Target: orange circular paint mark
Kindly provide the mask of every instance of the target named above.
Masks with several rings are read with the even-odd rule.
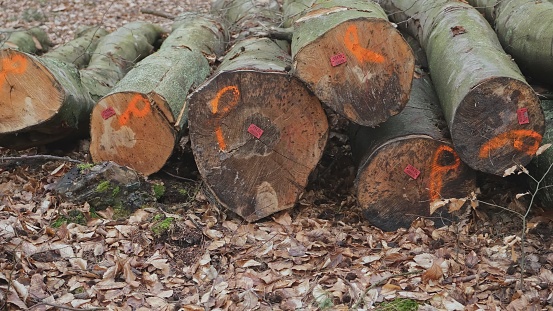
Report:
[[[461,163],[461,161],[456,152],[449,146],[445,145],[441,145],[434,154],[431,167],[429,186],[430,202],[440,199],[440,194],[443,186],[443,182],[445,177],[448,172],[453,170],[457,170]],[[443,166],[439,162],[440,157],[446,152],[451,153],[454,157],[455,160],[453,164]]]
[[[221,117],[230,111],[238,104],[240,96],[240,92],[237,86],[227,86],[218,91],[214,98],[211,102],[211,111],[213,115],[217,115],[217,117]],[[220,150],[226,150],[226,144],[223,133],[221,128],[220,121],[216,127],[215,131],[216,137]],[[223,95],[227,93],[227,92],[231,92],[233,96],[231,100],[223,109],[219,110],[220,106],[220,101]]]
[[[521,129],[519,130],[512,130],[508,132],[499,135],[491,139],[487,142],[480,148],[479,155],[480,158],[484,158],[488,157],[491,151],[504,147],[512,142],[513,146],[516,150],[524,152],[528,155],[532,156],[536,153],[538,149],[542,139],[542,135],[532,130]],[[534,143],[530,145],[526,144],[524,140],[528,138],[533,139]]]
[[[149,101],[140,94],[136,94],[129,103],[127,108],[123,114],[118,118],[120,125],[126,125],[130,119],[131,115],[135,117],[141,118],[145,116],[151,112],[151,107]],[[138,104],[140,101],[143,105],[143,107],[139,109]]]
[[[2,60],[2,69],[0,72],[0,87],[4,80],[7,74],[21,74],[25,72],[27,68],[28,62],[27,58],[22,55],[14,55],[10,58],[6,58]]]
[[[384,56],[368,49],[364,48],[360,45],[358,34],[358,30],[356,25],[350,25],[347,29],[344,39],[344,43],[348,50],[357,58],[359,62],[365,62],[365,61],[377,63],[381,63],[385,61]]]

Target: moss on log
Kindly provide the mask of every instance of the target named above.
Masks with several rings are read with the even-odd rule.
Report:
[[[550,169],[553,163],[553,147],[551,147],[543,153],[535,158],[528,167],[530,174],[534,179],[542,181],[539,187],[539,190],[536,194],[537,199],[539,200],[543,207],[553,207],[553,168]],[[543,100],[542,105],[545,116],[546,128],[543,138],[543,144],[553,144],[553,100]],[[536,184],[533,180],[529,180],[529,191],[536,191]]]
[[[378,127],[372,128],[352,125],[350,139],[353,155],[359,165],[355,186],[358,203],[364,211],[364,216],[374,225],[386,231],[394,231],[401,227],[408,228],[417,217],[431,217],[437,226],[451,223],[452,217],[449,213],[446,206],[434,211],[431,206],[436,200],[466,197],[475,187],[475,172],[462,162],[453,148],[437,96],[429,76],[421,70],[417,70],[412,87],[409,101],[403,111]]]
[[[208,195],[213,203],[232,210],[248,221],[255,221],[279,211],[293,207],[306,184],[310,173],[319,161],[327,139],[328,125],[326,117],[318,99],[312,95],[302,82],[287,72],[291,64],[290,56],[269,39],[252,38],[241,41],[230,50],[216,73],[190,96],[189,128],[192,147],[198,168],[209,190]]]
[[[179,131],[187,122],[187,107],[184,102],[189,92],[206,80],[210,73],[210,65],[206,57],[216,58],[222,54],[227,39],[224,34],[225,30],[221,24],[212,17],[195,14],[185,14],[175,21],[172,32],[165,40],[160,49],[137,64],[115,87],[112,91],[101,99],[93,110],[91,120],[91,138],[90,153],[95,162],[110,160],[130,167],[146,175],[159,171],[171,155],[176,145]]]
[[[467,1],[483,13],[494,28],[505,51],[511,55],[524,73],[544,83],[553,85],[553,1],[504,0],[469,0]]]
[[[24,52],[31,54],[35,54],[47,52],[50,48],[52,44],[46,32],[40,28],[34,27],[27,30],[21,31],[0,31],[0,49],[5,49],[9,48]]]
[[[408,100],[414,68],[414,58],[411,50],[401,35],[388,20],[386,14],[376,3],[351,0],[343,1],[321,1],[316,1],[299,15],[296,10],[307,4],[301,0],[299,7],[290,2],[283,8],[296,11],[284,12],[285,16],[299,17],[294,22],[294,32],[291,45],[291,51],[293,59],[293,74],[300,78],[327,106],[356,124],[367,126],[376,126],[402,110]]]
[[[470,5],[458,1],[438,0],[420,0],[415,2],[406,0],[380,0],[381,5],[391,14],[391,19],[407,27],[408,31],[417,38],[427,53],[429,67],[451,134],[455,149],[463,161],[473,168],[488,173],[503,175],[504,171],[515,164],[527,165],[535,154],[541,141],[544,130],[544,118],[537,96],[525,80],[517,66],[503,50],[494,31],[480,13]]]

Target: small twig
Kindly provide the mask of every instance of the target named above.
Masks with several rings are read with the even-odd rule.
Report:
[[[163,170],[161,171],[168,175],[177,179],[178,179],[190,182],[194,182],[194,183],[198,181],[196,180],[195,180],[187,178],[172,174],[173,173],[169,173],[167,170]]]
[[[70,158],[71,157],[63,157],[48,155],[22,155],[24,156],[14,157],[0,157],[0,161],[4,161],[23,160],[49,160],[64,161],[76,163],[83,163],[82,161]]]
[[[371,289],[384,285],[388,280],[395,277],[404,276],[408,275],[419,274],[423,272],[423,270],[414,270],[416,271],[412,271],[403,273],[395,274],[385,277],[381,280],[373,284],[367,288],[352,307],[352,309],[357,309],[363,300],[364,298]]]
[[[144,14],[148,14],[157,16],[173,20],[177,17],[168,13],[155,10],[146,8],[144,8],[139,11]]]
[[[41,305],[45,305],[60,309],[62,309],[74,311],[92,311],[103,310],[107,310],[107,308],[103,307],[98,307],[86,308],[84,309],[71,307],[58,304],[51,303],[47,302],[38,302],[38,303],[26,309],[26,310],[30,310],[35,307]]]

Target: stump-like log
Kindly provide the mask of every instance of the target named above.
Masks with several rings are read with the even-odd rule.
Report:
[[[402,227],[408,227],[418,217],[431,217],[437,226],[448,224],[452,218],[445,206],[433,211],[431,206],[436,200],[466,197],[475,187],[474,171],[462,162],[452,146],[446,124],[431,80],[424,72],[417,70],[417,74],[413,82],[409,101],[403,111],[378,127],[372,128],[352,125],[350,141],[352,145],[352,153],[359,165],[355,186],[359,205],[363,208],[365,217],[374,225],[386,231],[392,231]]]
[[[380,0],[381,5],[391,14],[390,18],[399,24],[407,26],[409,33],[417,38],[427,54],[430,72],[450,130],[454,146],[461,159],[474,169],[493,174],[503,175],[506,169],[516,164],[528,164],[536,152],[540,144],[544,130],[544,117],[537,97],[510,56],[503,51],[495,33],[482,15],[470,5],[458,1],[438,0]]]
[[[27,30],[21,31],[10,31],[4,32],[0,31],[0,49],[5,49],[9,48],[32,54],[44,53],[48,51],[52,44],[46,32],[40,28],[34,27]]]
[[[235,212],[248,221],[255,221],[278,211],[293,207],[306,184],[310,173],[319,161],[327,139],[328,125],[326,117],[319,100],[311,94],[302,82],[287,72],[291,64],[290,56],[270,40],[253,38],[242,41],[230,50],[214,76],[189,96],[189,134],[198,169],[208,188],[211,201]]]
[[[531,176],[537,180],[542,180],[536,195],[543,207],[553,207],[553,168],[549,169],[553,163],[553,147],[551,147],[531,161],[528,167]],[[553,144],[553,100],[542,100],[542,105],[545,117],[546,126],[546,130],[544,134],[542,144]],[[535,191],[536,183],[532,180],[530,180],[530,191]]]
[[[482,12],[493,26],[503,47],[516,61],[523,73],[549,85],[553,85],[553,1],[503,0],[467,0],[481,12]]]
[[[222,54],[226,41],[223,26],[212,17],[195,14],[185,14],[175,21],[171,35],[167,37],[159,50],[143,60],[122,79],[111,92],[101,99],[93,110],[91,120],[91,138],[90,153],[95,162],[110,160],[130,167],[146,175],[159,171],[171,155],[176,144],[179,131],[187,122],[187,107],[184,102],[189,91],[205,81],[210,73],[210,65],[205,56],[218,57]]]
[[[38,58],[30,55],[11,50],[0,50],[0,108],[0,145],[15,149],[23,149],[86,133],[89,127],[90,113],[97,100],[108,92],[137,61],[147,56],[152,50],[152,44],[160,37],[162,30],[157,26],[143,22],[133,22],[122,27],[113,33],[103,37],[104,31],[96,29],[88,29],[81,36],[65,45]],[[78,68],[89,64],[88,68],[79,72]]]
[[[408,100],[414,68],[414,58],[411,50],[401,35],[388,20],[386,15],[379,5],[370,1],[362,2],[353,0],[339,1],[327,1],[319,0],[298,15],[297,10],[307,3],[302,0],[298,6],[293,1],[286,2],[284,8],[285,15],[295,19],[291,48],[293,60],[293,74],[306,83],[319,99],[333,110],[356,124],[367,126],[376,126],[402,110]]]

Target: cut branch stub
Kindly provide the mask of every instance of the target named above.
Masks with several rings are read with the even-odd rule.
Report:
[[[52,45],[52,44],[46,32],[40,28],[34,27],[27,30],[19,31],[8,31],[4,33],[0,32],[0,49],[5,49],[9,48],[16,49],[20,51],[32,54],[43,53],[47,51]]]
[[[318,1],[295,22],[292,43],[292,52],[295,75],[305,82],[321,101],[338,113],[356,124],[367,126],[376,126],[402,110],[408,100],[414,68],[414,57],[410,48],[401,35],[387,19],[386,15],[378,5],[370,2],[362,3],[355,1]]]
[[[310,93],[303,83],[286,72],[286,67],[290,65],[290,57],[269,39],[248,39],[238,44],[227,54],[217,73],[190,96],[189,128],[192,147],[199,171],[211,192],[212,201],[233,211],[249,221],[255,221],[278,211],[292,207],[305,187],[309,175],[319,161],[327,139],[328,122],[318,99]]]

